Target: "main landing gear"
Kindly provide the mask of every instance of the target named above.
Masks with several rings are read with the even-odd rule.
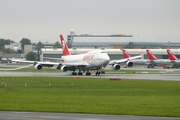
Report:
[[[149,68],[154,68],[154,65],[150,64],[146,67]]]
[[[96,74],[96,76],[99,76],[101,73],[99,69],[97,69]]]
[[[78,72],[78,73],[74,71],[73,70],[72,75],[83,75],[83,72]]]
[[[83,73],[80,69],[79,72],[74,71],[73,70],[72,75],[77,75],[82,76],[83,74]],[[99,76],[101,73],[100,69],[97,69],[96,73],[94,74],[97,76]],[[90,76],[91,75],[91,71],[89,70],[87,70],[85,74],[87,75],[85,76]]]
[[[72,75],[83,75],[83,72],[78,72],[78,73],[74,71],[73,70]],[[87,77],[88,76],[91,75],[91,72],[86,72]]]
[[[87,76],[90,76],[91,75],[91,71],[89,70],[87,70],[86,73]]]

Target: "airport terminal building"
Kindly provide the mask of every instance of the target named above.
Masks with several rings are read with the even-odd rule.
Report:
[[[70,49],[71,54],[79,54],[98,49],[102,49],[106,51],[110,57],[110,59],[122,59],[123,55],[121,49],[126,49],[132,56],[137,55],[142,52],[142,58],[147,59],[146,50],[146,49],[150,49],[159,59],[168,59],[167,52],[166,54],[166,49],[170,48],[175,55],[180,58],[180,41],[179,43],[180,38],[176,37],[171,37],[173,38],[167,37],[144,37],[136,36],[138,37],[133,37],[133,35],[120,34],[106,35],[100,35],[82,34],[78,35],[74,34],[74,31],[69,32],[72,34],[68,35],[67,36],[67,41],[66,39],[67,44]],[[47,59],[48,58],[44,59],[42,58],[47,57],[60,58],[62,55],[62,49],[46,48],[42,48],[40,52],[40,61],[50,61]]]

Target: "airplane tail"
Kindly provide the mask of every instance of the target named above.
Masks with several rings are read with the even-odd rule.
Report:
[[[127,51],[123,49],[122,51],[123,51],[124,58],[131,58],[131,56]]]
[[[10,59],[6,56],[5,56],[8,61]]]
[[[168,49],[167,51],[169,59],[172,60],[178,60],[178,58]]]
[[[158,59],[150,50],[146,50],[146,51],[148,55],[149,60],[157,60]]]
[[[71,55],[71,54],[65,41],[63,35],[60,35],[61,44],[62,44],[63,55],[66,56]]]

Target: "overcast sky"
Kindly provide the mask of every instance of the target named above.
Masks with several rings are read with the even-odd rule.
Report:
[[[180,0],[0,0],[0,38],[9,39],[19,42],[23,38],[28,38],[32,41],[50,41],[54,42],[59,40],[59,34],[63,34],[65,37],[69,34],[71,29],[74,29],[76,34],[129,34],[135,36],[147,36],[156,37],[160,36],[167,37],[180,37]]]

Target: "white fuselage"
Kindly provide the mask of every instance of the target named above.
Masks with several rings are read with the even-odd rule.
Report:
[[[135,64],[172,64],[172,62],[168,59],[159,59],[155,60],[143,59],[136,59],[132,60],[129,60]]]
[[[180,60],[179,59],[177,60],[171,60],[172,63],[178,65],[180,65]]]
[[[97,51],[91,51],[84,54],[73,55],[63,56],[60,58],[64,61],[63,64],[67,64],[66,66],[68,66],[68,62],[69,63],[80,64],[78,65],[84,64],[82,65],[86,64],[85,67],[86,68],[97,68],[106,67],[108,64],[110,60],[109,56],[108,55],[105,51],[101,50]]]

